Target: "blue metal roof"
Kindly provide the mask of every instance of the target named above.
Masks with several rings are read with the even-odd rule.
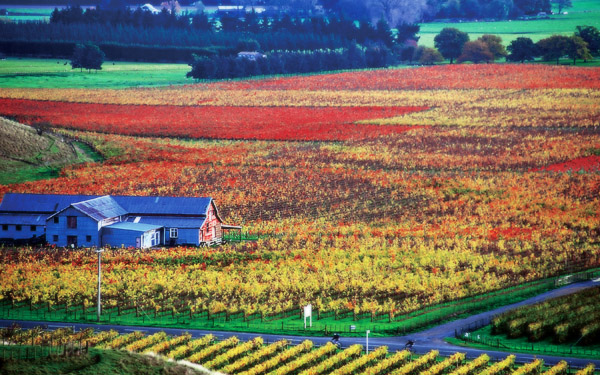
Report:
[[[161,225],[168,228],[201,228],[204,223],[206,219],[203,216],[202,218],[196,217],[179,217],[159,216],[161,217],[153,216],[130,216],[127,220],[127,222],[149,224]]]
[[[83,213],[97,221],[99,221],[110,218],[127,215],[127,213],[114,199],[109,196],[104,196],[72,204],[73,207]]]
[[[142,196],[111,196],[117,203],[121,207],[130,214],[135,215],[184,215],[201,216],[205,215],[213,198],[205,197],[164,197]],[[75,203],[81,202],[100,197],[97,195],[70,195],[48,194],[6,193],[3,198],[0,204],[0,212],[43,213],[53,214],[66,208]]]
[[[120,222],[104,227],[107,228],[121,230],[133,231],[140,232],[145,232],[162,228],[162,226],[158,225],[145,224],[137,223],[124,222]]]
[[[48,215],[44,214],[21,214],[17,215],[4,213],[0,213],[0,224],[26,225],[42,225],[42,226],[46,224],[46,219]]]
[[[53,214],[54,213],[62,210],[74,203],[75,203],[99,197],[92,195],[65,195],[43,194],[9,193],[5,193],[0,204],[0,212],[29,212]]]
[[[196,216],[205,215],[213,198],[205,197],[164,197],[142,196],[112,196],[116,202],[132,215],[150,215],[154,214],[167,215],[192,215]]]

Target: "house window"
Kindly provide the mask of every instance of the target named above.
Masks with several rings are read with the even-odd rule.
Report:
[[[53,222],[56,224],[60,223],[59,222],[59,218],[60,217],[56,216],[53,218]]]
[[[67,228],[72,229],[76,229],[77,227],[77,217],[75,216],[67,216]]]
[[[92,240],[92,236],[90,235],[86,235],[86,242],[91,242]]]
[[[170,238],[178,238],[178,228],[170,228]]]
[[[35,225],[31,225],[30,228],[31,231],[34,232],[38,229],[37,228]]]
[[[3,224],[2,226],[2,230],[4,231],[8,231],[8,226],[7,224]]]
[[[16,231],[21,231],[22,229],[22,225],[16,225]]]
[[[53,235],[53,240],[54,242],[58,242],[59,239],[57,238],[60,236],[56,235]]]

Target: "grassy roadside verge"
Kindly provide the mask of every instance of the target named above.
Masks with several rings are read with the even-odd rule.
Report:
[[[215,314],[209,317],[205,314],[190,315],[189,311],[175,312],[168,309],[159,312],[130,309],[120,311],[116,308],[104,308],[99,324],[128,325],[191,329],[198,329],[311,336],[328,336],[333,332],[349,336],[363,336],[366,330],[371,330],[371,337],[386,337],[403,335],[423,330],[447,322],[521,301],[559,287],[564,277],[555,277],[508,288],[493,292],[460,300],[432,306],[406,314],[395,316],[391,322],[388,317],[373,322],[369,316],[360,315],[355,318],[352,314],[346,314],[338,319],[332,316],[318,318],[314,315],[312,327],[305,328],[299,311],[289,316],[273,317],[269,320],[261,317],[250,320],[240,316],[227,316],[223,314]],[[0,305],[0,319],[13,320],[34,320],[54,322],[96,323],[96,307],[91,304],[86,310],[81,306],[63,306],[31,305],[26,302],[13,304],[9,301],[3,301]],[[600,276],[600,269],[584,273],[588,278]]]
[[[524,339],[508,339],[501,335],[491,335],[490,325],[475,331],[470,332],[468,342],[463,338],[450,337],[445,339],[448,343],[459,346],[480,349],[490,351],[495,351],[499,350],[538,355],[543,355],[566,356],[578,358],[593,359],[600,359],[600,345],[582,346],[576,346],[571,343],[561,345],[557,345],[547,341],[543,341],[532,343]]]

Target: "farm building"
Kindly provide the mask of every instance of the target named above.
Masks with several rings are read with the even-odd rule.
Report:
[[[148,3],[144,4],[145,5],[140,6],[140,9],[144,11],[148,11],[152,13],[153,14],[159,14],[160,12],[157,8],[152,5]]]
[[[99,247],[104,246],[145,248],[163,245],[203,245],[221,243],[224,229],[242,229],[238,227],[223,225],[214,201],[208,197],[155,197],[31,194],[6,193],[0,205],[0,238],[5,241],[34,239],[44,235],[47,242],[59,246],[72,246]]]
[[[237,57],[240,58],[249,60],[254,61],[265,58],[267,56],[259,52],[253,51],[241,51],[243,52],[238,52]]]

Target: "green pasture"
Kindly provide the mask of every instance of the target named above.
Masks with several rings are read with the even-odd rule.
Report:
[[[117,62],[107,61],[102,65],[102,70],[89,72],[85,70],[71,69],[68,59],[31,59],[10,58],[0,61],[0,88],[108,88],[115,89],[141,86],[145,87],[156,86],[187,84],[193,83],[195,80],[184,77],[190,69],[189,65],[183,64],[145,63],[129,62]]]
[[[5,20],[10,20],[18,22],[33,21],[49,21],[53,9],[48,7],[31,7],[23,8],[5,7],[0,4],[0,9],[7,9],[8,15],[4,16],[0,16],[0,21]]]
[[[16,161],[0,159],[0,185],[5,185],[55,178],[59,177],[61,169],[69,163],[62,164],[46,165],[31,165]],[[72,160],[71,163],[81,163],[93,161],[102,161],[102,157],[87,145],[79,142],[75,142],[77,146],[77,158]],[[45,150],[41,152],[54,152],[51,150],[47,151]]]
[[[568,14],[552,15],[547,19],[513,20],[485,22],[471,22],[447,23],[443,22],[425,23],[420,24],[419,45],[434,47],[434,38],[444,27],[453,27],[468,33],[472,41],[484,34],[492,34],[500,36],[506,45],[518,37],[527,37],[536,42],[553,34],[571,35],[575,32],[576,26],[587,25],[600,28],[600,0],[572,0],[573,7],[565,10]]]
[[[42,5],[37,6],[33,5],[28,6],[26,5],[19,6],[14,4],[4,5],[0,4],[0,9],[4,9],[8,12],[8,16],[0,16],[0,21],[5,20],[10,20],[19,22],[30,21],[44,21],[48,22],[53,11],[55,7]],[[58,5],[57,8],[64,8],[64,5]]]
[[[8,11],[9,15],[14,13],[21,14],[40,15],[47,16],[49,17],[53,11],[53,8],[49,7],[35,7],[19,8],[7,7],[9,8],[4,8]],[[3,8],[1,5],[0,8]]]

